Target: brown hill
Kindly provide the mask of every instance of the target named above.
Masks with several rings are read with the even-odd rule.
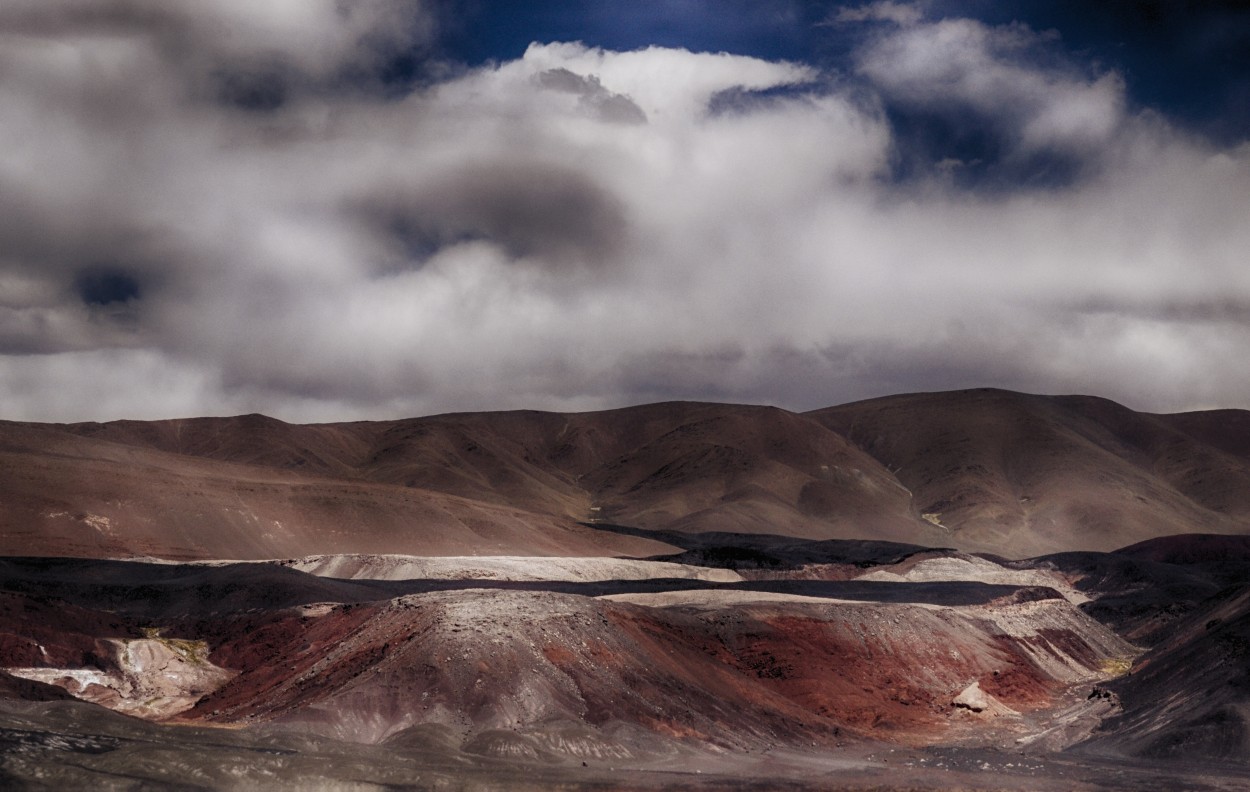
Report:
[[[1047,397],[984,390],[891,397],[801,414],[766,407],[672,403],[580,414],[514,412],[443,415],[409,420],[300,426],[260,416],[74,425],[0,424],[0,554],[192,558],[267,558],[339,553],[394,553],[420,555],[654,555],[677,550],[645,532],[771,534],[817,540],[844,538],[885,540],[990,552],[1015,557],[1077,549],[1109,550],[1153,537],[1187,532],[1246,533],[1250,524],[1250,463],[1246,413],[1234,410],[1156,417],[1091,397]],[[594,523],[632,526],[633,532],[596,530]]]
[[[809,416],[845,436],[888,468],[913,494],[915,510],[947,530],[949,545],[998,552],[1016,557],[1068,549],[1110,550],[1152,537],[1186,532],[1243,533],[1250,529],[1250,459],[1238,452],[1243,443],[1220,432],[1224,425],[1244,426],[1248,414],[1237,410],[1164,417],[1139,413],[1107,400],[1082,396],[1048,397],[987,389],[890,397],[816,411]]]
[[[905,540],[934,535],[910,514],[908,493],[876,461],[806,417],[773,408],[726,407],[713,405],[656,405],[642,410],[649,420],[639,426],[628,444],[619,444],[576,468],[579,482],[590,491],[605,520],[648,528],[695,532],[717,531],[776,534],[807,538],[877,538]],[[598,414],[596,424],[611,426],[615,414]]]
[[[279,465],[255,464],[266,440],[248,441],[248,430],[223,431],[229,442],[212,448],[214,454],[234,443],[257,454],[250,465],[81,435],[100,433],[93,427],[59,427],[6,424],[0,432],[0,552],[6,555],[52,555],[99,557],[230,558],[276,558],[316,553],[367,552],[442,555],[457,554],[650,555],[674,548],[645,538],[605,535],[569,519],[440,492],[372,482],[350,472],[348,478],[313,475]],[[225,419],[225,429],[237,429],[235,419]],[[306,427],[286,427],[296,434]]]
[[[850,536],[908,539],[935,533],[909,513],[907,494],[875,461],[807,418],[772,408],[668,403],[608,412],[567,415],[527,412],[452,415],[392,422],[297,426],[262,417],[60,425],[0,424],[0,554],[254,558],[350,552],[419,554],[654,555],[676,548],[644,538],[594,530],[579,523],[611,519],[650,528],[772,532],[811,538]]]

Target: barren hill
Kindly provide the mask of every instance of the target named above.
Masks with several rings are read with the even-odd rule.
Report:
[[[0,553],[109,557],[272,558],[327,554],[652,556],[676,549],[646,532],[774,534],[813,540],[845,538],[897,541],[1019,557],[1068,550],[1109,550],[1153,537],[1187,532],[1242,533],[1250,532],[1250,460],[1246,439],[1247,413],[1233,410],[1157,417],[1091,397],[1047,397],[981,390],[891,397],[799,414],[774,408],[694,403],[667,403],[593,413],[561,414],[528,411],[447,415],[397,421],[295,426],[262,416],[72,425],[0,424]],[[609,524],[640,530],[599,530]]]
[[[1172,416],[1145,415],[1103,399],[1081,396],[1047,397],[986,389],[971,391],[895,396],[816,411],[808,416],[842,434],[889,469],[912,492],[914,511],[947,528],[950,544],[1016,556],[1066,550],[1110,550],[1157,536],[1192,532],[1243,533],[1250,531],[1250,462],[1243,437],[1250,412],[1228,410]]]
[[[321,555],[281,561],[170,563],[38,557],[0,559],[0,778],[15,788],[81,788],[119,777],[169,784],[190,773],[209,788],[343,782],[423,787],[435,771],[450,787],[514,788],[522,777],[535,788],[736,789],[910,788],[1067,789],[1079,777],[1092,789],[1244,789],[1245,585],[1221,589],[1222,581],[1243,578],[1249,550],[1240,536],[1166,537],[1115,553],[1081,552],[1017,561],[898,543],[672,531],[657,536],[686,549],[663,560],[540,557]],[[181,727],[143,730],[134,718]]]
[[[546,580],[495,581],[492,587],[477,579],[372,581],[319,578],[272,562],[199,566],[28,557],[0,564],[0,668],[15,678],[54,684],[81,698],[149,719],[228,724],[277,723],[357,742],[377,742],[420,723],[487,751],[604,752],[594,758],[629,758],[677,738],[738,750],[869,737],[920,744],[946,739],[986,739],[963,732],[993,715],[1006,734],[1026,734],[1066,699],[1068,688],[1105,678],[1105,664],[1137,652],[1037,578],[990,585],[968,579],[831,581],[654,579],[584,581]],[[952,701],[974,683],[986,705],[952,709]],[[551,565],[559,579],[570,564]]]

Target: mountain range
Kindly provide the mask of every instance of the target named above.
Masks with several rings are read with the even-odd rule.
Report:
[[[965,788],[1010,789],[1115,789],[1236,789],[1250,777],[1250,412],[1230,410],[1155,416],[1094,397],[1031,395],[989,389],[888,397],[803,413],[753,406],[672,402],[591,413],[464,413],[395,421],[295,425],[262,416],[71,424],[0,423],[0,780],[15,788],[315,785],[361,783],[383,788]]]
[[[672,403],[579,414],[524,412],[456,414],[397,421],[294,426],[263,416],[97,424],[0,423],[0,551],[9,554],[186,559],[251,559],[340,552],[415,554],[648,555],[666,550],[659,541],[595,530],[596,522],[667,531],[776,534],[806,539],[879,539],[1020,557],[1067,550],[1110,550],[1158,536],[1189,532],[1242,533],[1250,522],[1250,411],[1227,410],[1169,415],[1142,414],[1097,397],[1039,397],[992,389],[890,397],[804,413],[754,406]]]

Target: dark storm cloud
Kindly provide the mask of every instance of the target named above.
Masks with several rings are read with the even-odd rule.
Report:
[[[267,63],[261,62],[251,65],[233,64],[217,68],[210,74],[216,100],[224,104],[235,106],[244,110],[270,112],[282,107],[292,95],[296,78],[289,66],[281,61],[275,60]]]
[[[118,345],[127,347],[143,340],[144,328],[138,320],[143,297],[160,292],[160,283],[185,279],[193,257],[178,251],[175,237],[155,230],[128,227],[119,199],[110,206],[106,195],[96,205],[90,196],[67,203],[52,198],[38,199],[39,188],[18,183],[0,201],[0,324],[0,347],[11,353],[53,353]],[[172,271],[181,268],[181,277]]]
[[[1073,313],[1080,315],[1114,317],[1163,323],[1194,324],[1200,325],[1215,324],[1227,324],[1250,328],[1250,299],[1243,295],[1235,296],[1183,298],[1178,296],[1144,302],[1122,299],[1096,298],[1083,301],[1072,307]]]
[[[626,239],[628,220],[620,202],[585,174],[554,164],[499,161],[495,163],[477,163],[447,174],[438,174],[412,187],[409,195],[392,195],[366,203],[363,212],[376,227],[393,235],[416,265],[447,246],[480,240],[500,246],[510,259],[569,268],[599,268],[610,264]]]
[[[76,277],[74,285],[83,303],[89,306],[107,306],[141,299],[143,290],[139,280],[128,272],[107,266],[86,269]]]
[[[430,9],[412,2],[308,0],[171,4],[157,0],[17,0],[0,5],[0,396],[11,418],[80,419],[261,411],[300,421],[515,407],[586,409],[642,400],[708,398],[810,407],[892,391],[976,386],[1095,391],[1151,410],[1238,403],[1250,389],[1250,374],[1230,365],[1248,345],[1245,207],[1250,200],[1250,149],[1201,135],[1135,98],[1131,69],[1092,59],[1040,24],[960,18],[935,4],[768,4],[774,20],[851,47],[844,71],[761,57],[646,46],[617,51],[574,43],[532,44],[520,56],[471,68],[431,62]],[[715,4],[688,3],[683,24],[698,26]],[[733,18],[716,34],[733,41],[743,22]]]

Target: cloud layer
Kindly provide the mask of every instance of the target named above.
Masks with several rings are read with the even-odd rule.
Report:
[[[859,40],[850,72],[832,75],[802,64],[657,48],[615,53],[575,44],[535,44],[518,60],[459,71],[422,59],[438,31],[417,2],[222,2],[173,6],[154,0],[15,2],[0,8],[0,394],[7,419],[73,420],[261,411],[291,420],[325,420],[518,407],[575,410],[670,398],[758,401],[803,409],[890,392],[991,385],[1046,392],[1090,391],[1148,409],[1249,405],[1250,376],[1238,362],[1250,339],[1249,145],[1227,148],[1176,130],[1164,116],[1126,101],[1124,76],[1067,57],[1056,35],[962,19],[926,20],[914,6],[880,2],[830,19]]]

